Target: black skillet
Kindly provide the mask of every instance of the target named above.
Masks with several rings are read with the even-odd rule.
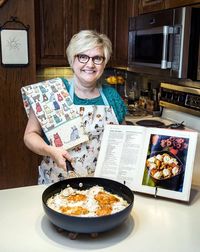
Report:
[[[43,207],[46,214],[51,222],[58,227],[65,230],[76,233],[97,233],[107,231],[114,228],[120,224],[126,219],[127,219],[131,211],[133,206],[134,196],[133,192],[126,186],[118,182],[111,180],[102,178],[94,177],[81,177],[77,178],[73,178],[61,181],[53,184],[48,187],[43,193],[42,197]],[[70,216],[59,213],[55,211],[48,207],[46,203],[48,198],[59,192],[63,189],[69,185],[72,187],[84,190],[96,185],[103,186],[105,190],[118,195],[122,197],[129,203],[129,206],[117,213],[105,216],[95,217],[82,217]]]

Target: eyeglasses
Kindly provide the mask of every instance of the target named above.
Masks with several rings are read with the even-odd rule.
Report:
[[[84,54],[80,54],[76,55],[77,58],[80,63],[85,64],[90,60],[91,57],[93,63],[96,65],[100,65],[104,62],[105,58],[105,57],[97,55],[92,57],[89,56]]]

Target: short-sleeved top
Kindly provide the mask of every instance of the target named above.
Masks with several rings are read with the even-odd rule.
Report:
[[[109,104],[113,109],[118,120],[119,124],[123,122],[124,121],[127,110],[125,105],[121,97],[118,92],[114,88],[109,86],[110,85],[103,84],[102,86],[102,90]],[[101,96],[96,97],[91,99],[85,99],[79,98],[75,93],[74,95],[74,101],[73,101],[75,105],[81,105],[85,106],[90,105],[105,105]],[[62,78],[67,90],[69,91],[70,84],[69,83],[67,79]]]

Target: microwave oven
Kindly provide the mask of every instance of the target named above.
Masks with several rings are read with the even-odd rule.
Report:
[[[141,73],[154,74],[162,76],[195,80],[200,80],[200,44],[199,39],[200,29],[198,24],[200,24],[200,8],[182,7],[183,8],[171,9],[129,18],[129,29],[128,52],[128,68],[132,71]]]

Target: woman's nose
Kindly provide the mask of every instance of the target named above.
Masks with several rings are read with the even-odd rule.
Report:
[[[95,65],[93,61],[93,58],[90,58],[86,65],[90,66],[94,66]]]

